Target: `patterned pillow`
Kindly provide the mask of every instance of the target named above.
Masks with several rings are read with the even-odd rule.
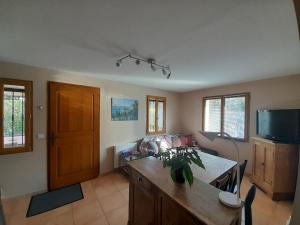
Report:
[[[164,139],[168,144],[169,148],[173,147],[172,146],[172,137],[174,136],[169,135],[165,135],[161,137],[163,138],[161,139]]]
[[[172,136],[172,147],[176,148],[177,147],[181,147],[182,145],[181,140],[178,136],[174,136],[173,138]]]
[[[148,150],[154,152],[154,154],[158,154],[159,152],[159,148],[156,142],[154,141],[150,141],[149,144],[150,149]]]
[[[183,146],[188,146],[188,138],[185,136],[181,136],[180,139],[182,147]]]
[[[143,155],[148,155],[148,151],[150,147],[148,142],[143,141],[140,145],[139,148],[140,153]]]
[[[159,148],[160,146],[160,151],[164,152],[165,151],[173,147],[164,139],[162,139],[160,143],[160,144]]]
[[[193,144],[193,136],[191,135],[186,135],[185,137],[187,138],[187,142],[186,145],[188,146],[192,146]]]

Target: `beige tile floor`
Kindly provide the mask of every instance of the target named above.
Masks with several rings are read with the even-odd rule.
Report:
[[[293,205],[291,201],[273,201],[263,192],[257,187],[256,195],[254,201],[252,205],[253,225],[286,225],[287,220],[291,216]],[[241,188],[241,197],[244,199],[251,185],[249,177],[245,176],[242,183]]]
[[[129,185],[127,179],[118,173],[114,173],[82,183],[82,188],[84,195],[84,199],[76,202],[30,218],[25,217],[30,199],[30,195],[27,196],[4,200],[4,209],[8,225],[126,225],[128,217],[128,201]],[[253,206],[253,225],[284,225],[292,210],[292,202],[274,202],[268,198],[264,193],[258,190]],[[241,190],[242,198],[246,194],[250,186],[249,178],[245,177],[243,181]]]

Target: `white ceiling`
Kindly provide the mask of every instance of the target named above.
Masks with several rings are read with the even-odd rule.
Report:
[[[0,0],[0,59],[8,61],[12,61],[42,67],[81,73],[91,76],[180,92],[239,82],[300,73],[300,46],[295,13],[292,0],[151,0],[83,0]],[[153,73],[149,67],[145,65],[138,66],[128,63],[119,68],[115,67],[115,62],[118,57],[123,56],[130,51],[144,57],[153,57],[160,63],[170,65],[173,73],[170,80],[165,79],[159,71]]]

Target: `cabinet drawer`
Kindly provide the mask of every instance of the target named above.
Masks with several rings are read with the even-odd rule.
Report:
[[[134,182],[145,189],[145,190],[150,191],[152,190],[152,186],[150,182],[144,177],[140,174],[134,170],[132,170],[132,178]]]

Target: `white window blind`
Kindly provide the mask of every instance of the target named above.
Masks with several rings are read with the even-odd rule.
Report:
[[[246,99],[245,95],[240,97],[225,97],[224,108],[224,132],[228,133],[230,135],[235,138],[242,139],[244,139],[245,135],[245,117],[246,103]]]
[[[205,114],[204,131],[216,132],[220,132],[221,130],[221,98],[217,99],[205,99]]]
[[[210,97],[204,97],[203,122],[203,130],[211,132],[220,132],[222,137],[225,137],[224,133],[227,133],[234,138],[241,141],[248,141],[248,131],[249,123],[248,125],[249,111],[249,93],[243,93],[245,94],[240,94],[226,95]]]

